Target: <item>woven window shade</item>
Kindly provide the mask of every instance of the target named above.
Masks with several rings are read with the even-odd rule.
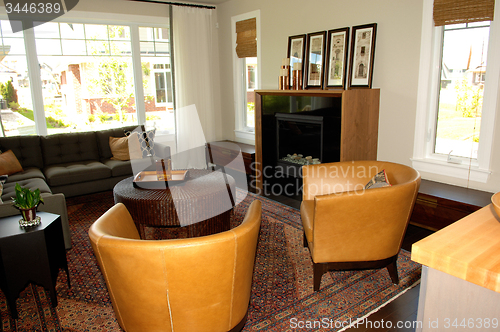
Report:
[[[236,48],[236,52],[239,58],[254,57],[258,56],[257,55],[256,26],[256,18],[254,18],[236,22],[236,30],[237,38],[236,42],[237,44]]]
[[[435,26],[440,26],[452,24],[467,23],[486,21],[492,21],[494,17],[494,8],[495,0],[434,0],[434,5],[433,14]]]

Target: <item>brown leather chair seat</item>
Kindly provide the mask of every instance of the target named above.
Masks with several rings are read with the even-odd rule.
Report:
[[[301,216],[304,229],[304,246],[309,248],[313,262],[314,274],[314,290],[319,290],[322,274],[329,270],[345,270],[387,268],[394,284],[399,282],[397,272],[396,262],[419,189],[420,181],[420,174],[411,167],[395,163],[376,161],[354,161],[303,166],[303,200],[301,204]],[[369,180],[382,170],[386,171],[390,186],[378,188],[364,189]]]
[[[124,204],[118,203],[97,220],[90,228],[89,235],[94,252],[105,280],[118,322],[125,331],[187,331],[234,331],[242,329],[245,323],[250,297],[253,270],[261,219],[261,203],[256,199],[250,206],[241,225],[231,230],[208,236],[185,239],[163,240],[141,240],[136,227]]]

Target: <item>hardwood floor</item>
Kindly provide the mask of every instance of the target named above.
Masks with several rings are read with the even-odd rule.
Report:
[[[419,295],[420,285],[417,285],[376,312],[371,315],[361,324],[346,330],[349,331],[387,331],[408,332],[415,331],[414,321],[416,321]],[[415,226],[409,224],[405,237],[403,241],[402,248],[410,252],[412,244],[424,238],[433,233],[432,231]],[[295,208],[300,208],[300,201],[291,197],[281,196],[268,196],[266,197]]]

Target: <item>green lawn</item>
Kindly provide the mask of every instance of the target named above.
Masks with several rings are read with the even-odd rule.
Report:
[[[467,118],[463,117],[461,112],[455,110],[453,105],[441,103],[437,128],[437,137],[445,139],[460,140],[466,140],[473,136],[479,137],[481,117],[471,118]]]
[[[46,117],[46,122],[48,130],[49,129],[61,128],[61,124],[58,120],[54,119],[51,117]],[[34,114],[33,110],[30,110],[25,108],[21,108],[17,110],[17,112],[29,119],[35,122],[34,118]]]

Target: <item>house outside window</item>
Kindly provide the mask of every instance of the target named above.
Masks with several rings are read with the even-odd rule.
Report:
[[[488,21],[447,25],[435,27],[433,19],[433,0],[424,0],[422,25],[421,54],[414,152],[412,164],[417,170],[458,179],[486,183],[490,172],[490,159],[492,153],[493,131],[500,73],[500,26],[496,26]],[[497,8],[500,1],[496,0]]]
[[[169,33],[169,28],[151,27],[139,27],[133,24],[128,25],[67,22],[49,22],[34,27],[31,33],[34,38],[25,40],[29,30],[16,33],[12,33],[9,20],[0,20],[0,31],[2,38],[0,61],[0,82],[11,80],[18,95],[18,101],[2,112],[2,122],[5,136],[32,134],[51,134],[67,132],[97,130],[142,123],[157,128],[157,131],[172,133],[176,130],[173,113]],[[33,80],[39,80],[41,87],[41,98],[32,98],[31,92]],[[28,61],[39,64],[40,73],[30,72],[27,65]],[[136,99],[136,86],[143,87],[143,100]],[[141,68],[134,68],[134,63],[140,63]],[[160,103],[154,103],[157,97],[162,98]],[[139,49],[134,55],[133,48]],[[132,38],[133,32],[138,38]],[[134,62],[134,57],[140,60]]]
[[[173,101],[172,81],[171,70],[170,64],[153,64],[153,71],[155,78],[155,102],[157,106],[161,106],[172,105]]]

